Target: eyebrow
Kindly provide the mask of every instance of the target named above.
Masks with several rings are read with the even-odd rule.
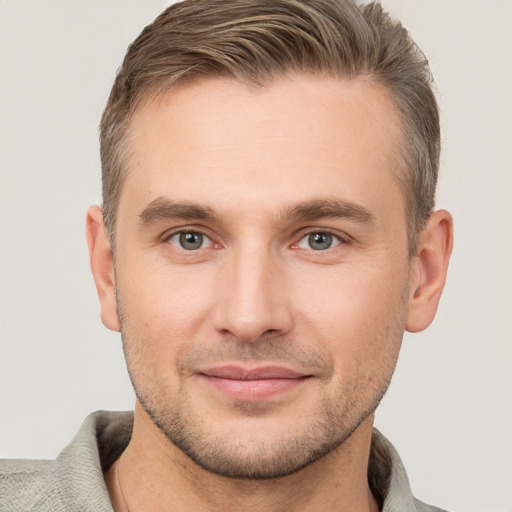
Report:
[[[285,209],[282,214],[282,219],[290,219],[296,221],[305,221],[325,219],[346,219],[354,221],[358,223],[370,225],[375,222],[375,216],[371,211],[358,204],[351,202],[334,198],[322,199],[301,202],[293,205]]]
[[[283,209],[279,216],[281,222],[290,221],[301,222],[325,219],[348,219],[363,224],[372,225],[376,219],[373,213],[361,205],[351,202],[334,198],[327,199],[317,199],[297,203]],[[163,197],[159,197],[151,202],[139,215],[140,225],[145,228],[162,220],[197,220],[208,222],[221,223],[222,219],[213,209],[195,203],[183,202],[175,202]]]
[[[145,228],[162,220],[199,220],[207,222],[220,221],[219,217],[211,208],[192,203],[184,202],[175,202],[163,197],[159,197],[151,202],[139,215],[140,224]]]

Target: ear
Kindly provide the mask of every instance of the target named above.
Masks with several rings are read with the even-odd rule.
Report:
[[[418,332],[427,328],[433,320],[436,313],[441,294],[445,284],[449,260],[453,244],[453,221],[451,215],[446,210],[439,210],[431,215],[424,230],[419,235],[417,255],[412,263],[411,293],[406,328],[410,332]]]
[[[99,206],[93,206],[88,209],[86,221],[86,232],[90,258],[90,264],[100,302],[102,323],[108,328],[114,331],[120,331],[116,305],[115,280],[113,258],[106,229],[104,225],[102,212]]]

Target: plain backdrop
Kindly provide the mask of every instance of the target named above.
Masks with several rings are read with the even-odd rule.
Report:
[[[72,437],[86,415],[97,409],[132,409],[134,398],[124,366],[119,336],[102,327],[94,286],[90,276],[84,230],[86,206],[100,202],[100,171],[97,126],[115,74],[129,42],[168,4],[160,0],[0,0],[0,456],[53,459]],[[442,114],[443,150],[438,206],[449,209],[455,217],[455,247],[445,292],[436,321],[425,334],[407,335],[393,383],[377,414],[376,425],[392,440],[404,460],[415,493],[423,500],[457,512],[512,512],[512,151],[512,2],[508,0],[386,0],[382,1],[406,26],[429,58],[436,81]]]

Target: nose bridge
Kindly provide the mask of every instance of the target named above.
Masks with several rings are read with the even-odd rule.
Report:
[[[285,280],[279,259],[273,252],[270,247],[256,243],[251,243],[244,244],[233,250],[224,263],[220,286],[222,291],[216,307],[215,324],[217,330],[230,333],[240,340],[248,342],[255,341],[264,333],[271,332],[283,334],[291,328],[291,315],[286,294]]]

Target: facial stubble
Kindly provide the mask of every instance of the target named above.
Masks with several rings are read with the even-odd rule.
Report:
[[[224,340],[222,348],[196,347],[178,362],[174,370],[180,377],[178,391],[170,390],[163,376],[155,374],[147,356],[148,341],[129,326],[119,293],[116,294],[121,333],[128,370],[137,398],[147,415],[170,442],[204,470],[223,477],[258,480],[279,478],[299,471],[340,447],[367,418],[374,412],[388,388],[396,363],[404,329],[409,289],[407,284],[394,323],[385,329],[385,339],[376,339],[373,343],[383,343],[390,347],[396,347],[385,352],[387,360],[381,362],[375,372],[367,374],[361,369],[339,396],[324,396],[315,407],[301,430],[288,429],[280,439],[257,439],[212,432],[200,414],[194,410],[184,376],[195,360],[238,360],[242,362],[279,361],[310,367],[315,364],[323,378],[319,385],[326,386],[335,377],[333,362],[321,351],[295,346],[290,341],[264,337],[259,341],[247,344],[234,340]],[[240,405],[240,414],[265,416],[265,411],[258,413],[256,407]]]

